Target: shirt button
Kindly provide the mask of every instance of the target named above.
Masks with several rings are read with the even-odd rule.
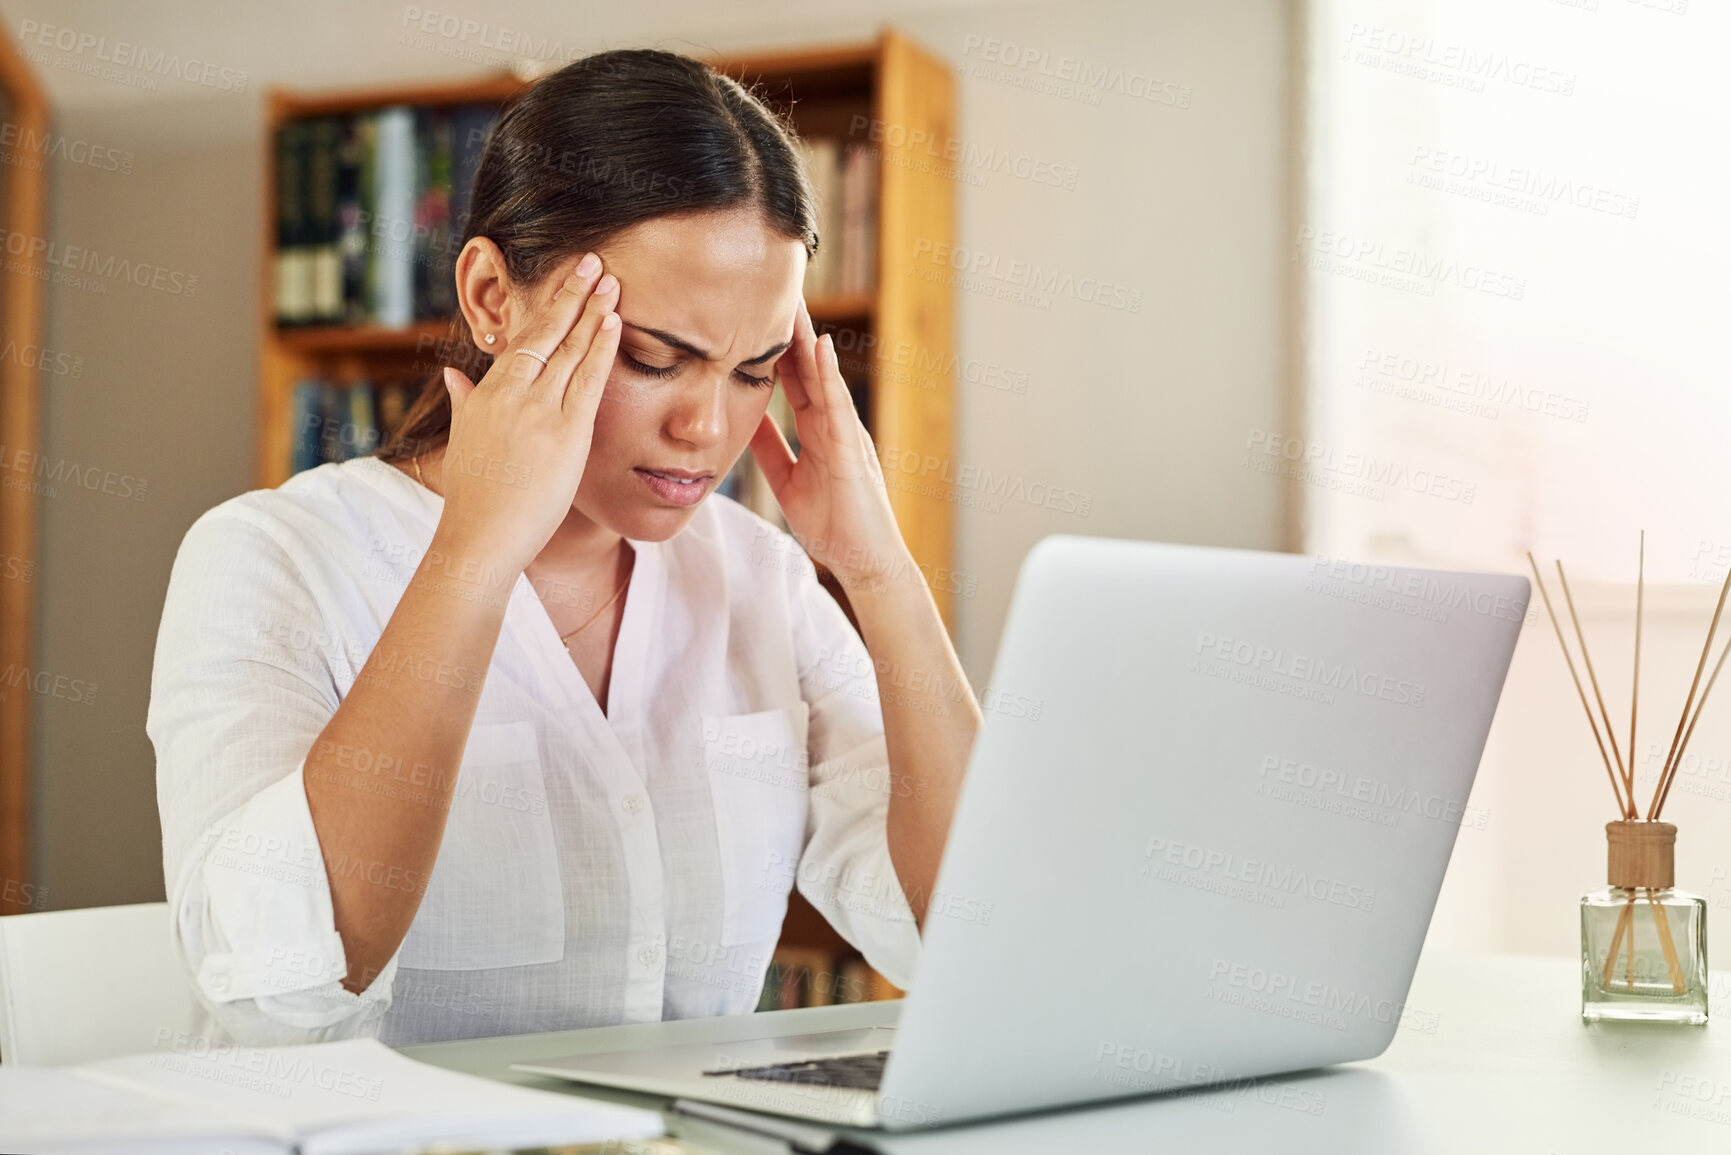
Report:
[[[622,801],[622,807],[627,814],[635,815],[643,809],[644,799],[639,794],[632,794],[625,797]]]
[[[225,993],[228,989],[229,983],[226,975],[216,974],[211,977],[210,981],[210,985],[213,991],[217,993]]]
[[[647,967],[654,967],[658,961],[659,955],[659,951],[657,947],[653,946],[645,946],[638,953],[641,962]]]

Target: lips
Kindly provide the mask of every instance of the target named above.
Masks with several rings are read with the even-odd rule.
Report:
[[[634,472],[644,483],[648,489],[669,504],[680,506],[691,506],[702,500],[706,494],[714,475],[713,471],[703,472],[679,469],[651,469],[647,467],[636,467]]]
[[[697,481],[713,476],[713,471],[696,471],[684,469],[649,467],[637,467],[642,471],[653,475],[665,477],[678,481]]]

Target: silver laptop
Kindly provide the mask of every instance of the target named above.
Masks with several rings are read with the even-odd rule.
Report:
[[[651,1024],[668,1043],[517,1065],[516,1070],[838,1124],[907,1129],[1254,1078],[1380,1055],[1400,1028],[1435,1029],[1406,996],[1467,801],[1527,605],[1525,577],[1349,564],[1335,559],[1056,534],[1037,542],[1021,567],[990,685],[984,727],[971,755],[912,989],[898,1002],[721,1019],[728,1042],[688,1041],[700,1024]]]

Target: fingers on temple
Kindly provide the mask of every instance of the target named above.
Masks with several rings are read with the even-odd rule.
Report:
[[[602,274],[598,269],[588,273],[577,272],[584,255],[576,255],[555,270],[552,278],[557,286],[545,297],[534,318],[514,342],[499,355],[505,359],[505,380],[533,399],[556,401],[563,389],[564,379],[551,372],[561,350],[592,296],[595,283]],[[527,349],[546,357],[547,361],[518,351]]]
[[[567,416],[579,416],[591,422],[613,366],[623,323],[609,307],[598,311],[591,332],[591,337],[572,373],[570,383],[564,395],[562,407]],[[608,326],[601,323],[608,317],[613,318]]]
[[[587,294],[584,307],[573,323],[562,333],[556,348],[552,352],[547,372],[548,400],[554,403],[562,403],[576,372],[584,365],[601,327],[601,320],[613,311],[618,295],[618,281],[610,274],[603,274],[594,289]]]
[[[815,348],[815,333],[808,309],[802,298],[795,326],[793,344],[786,355],[791,359],[792,372],[784,375],[783,380],[789,403],[796,412],[816,405],[820,408],[822,399],[816,395],[821,386],[816,376],[817,368],[813,355]]]

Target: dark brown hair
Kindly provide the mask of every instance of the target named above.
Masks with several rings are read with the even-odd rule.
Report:
[[[661,216],[754,207],[773,230],[817,252],[816,201],[791,122],[742,85],[695,58],[657,49],[618,49],[574,60],[508,100],[482,147],[466,220],[459,223],[451,251],[457,254],[472,237],[485,236],[500,248],[512,283],[531,289],[573,254],[595,249],[633,225]],[[389,462],[403,461],[446,442],[451,424],[450,398],[439,371],[433,372],[393,435],[373,454]],[[477,347],[461,308],[454,310],[440,357],[478,383],[494,359]]]

